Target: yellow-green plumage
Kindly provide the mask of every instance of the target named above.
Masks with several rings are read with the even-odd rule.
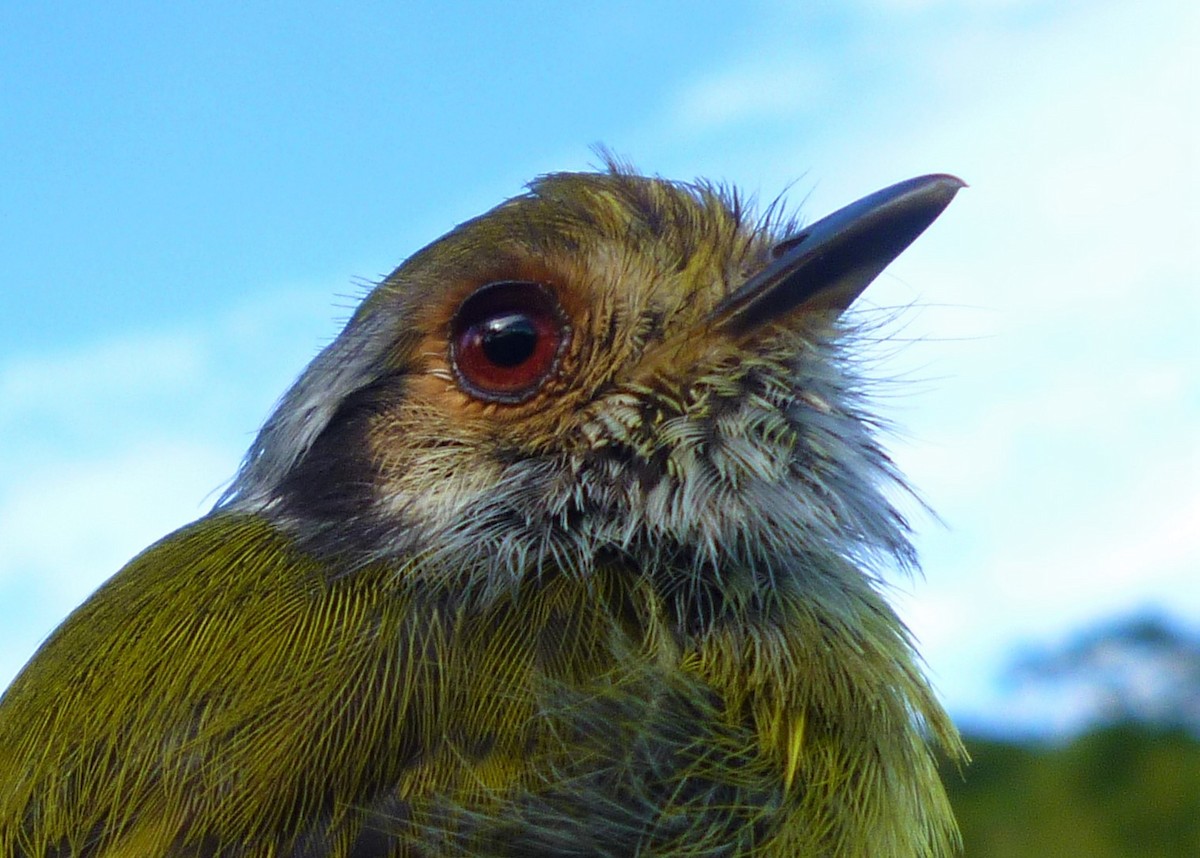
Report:
[[[748,333],[722,333],[713,308],[767,262],[777,236],[716,192],[615,173],[553,177],[418,254],[371,294],[342,335],[298,382],[261,434],[238,481],[213,513],[146,550],[69,617],[0,700],[0,856],[133,856],[640,855],[644,856],[935,855],[950,852],[957,836],[927,742],[959,752],[957,736],[919,673],[905,630],[878,592],[871,556],[908,557],[902,522],[879,492],[893,474],[874,441],[843,351],[836,314],[803,305]],[[522,402],[479,402],[445,342],[464,299],[484,283],[535,281],[559,303],[569,331],[546,379]]]

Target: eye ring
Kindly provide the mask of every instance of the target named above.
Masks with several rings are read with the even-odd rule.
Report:
[[[450,323],[449,340],[451,365],[460,387],[472,397],[488,402],[518,404],[531,399],[558,370],[561,355],[570,339],[570,328],[561,307],[551,289],[544,284],[532,281],[507,280],[487,283],[474,291],[460,305]]]

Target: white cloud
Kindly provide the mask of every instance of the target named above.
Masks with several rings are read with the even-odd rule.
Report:
[[[0,366],[0,424],[7,449],[0,480],[0,685],[1,689],[42,639],[84,597],[140,550],[206,511],[234,471],[259,422],[330,330],[327,290],[287,290],[260,296],[173,330],[133,332],[61,352],[13,358]]]
[[[790,56],[786,62],[738,66],[705,76],[686,87],[677,97],[672,121],[687,131],[708,131],[766,119],[777,120],[810,110],[825,97],[828,83],[821,68]]]
[[[145,546],[202,513],[211,502],[213,491],[236,465],[239,451],[169,439],[141,440],[137,444],[99,458],[57,463],[54,467],[7,487],[0,500],[0,603],[5,603],[0,612],[0,687],[4,686],[42,638],[95,588]]]
[[[11,420],[27,409],[74,402],[112,393],[115,387],[124,392],[156,390],[194,378],[203,360],[199,338],[193,333],[136,335],[82,348],[72,352],[18,357],[0,366],[0,420]]]

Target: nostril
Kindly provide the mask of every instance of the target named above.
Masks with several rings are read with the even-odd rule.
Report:
[[[777,259],[791,251],[805,241],[809,236],[809,232],[805,229],[798,233],[780,241],[771,248],[770,253],[772,260]]]

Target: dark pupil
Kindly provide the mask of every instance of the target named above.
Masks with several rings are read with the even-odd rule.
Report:
[[[482,350],[487,358],[492,364],[503,367],[515,367],[529,359],[534,353],[537,342],[537,329],[527,315],[516,313],[491,318],[485,323],[481,339]]]

